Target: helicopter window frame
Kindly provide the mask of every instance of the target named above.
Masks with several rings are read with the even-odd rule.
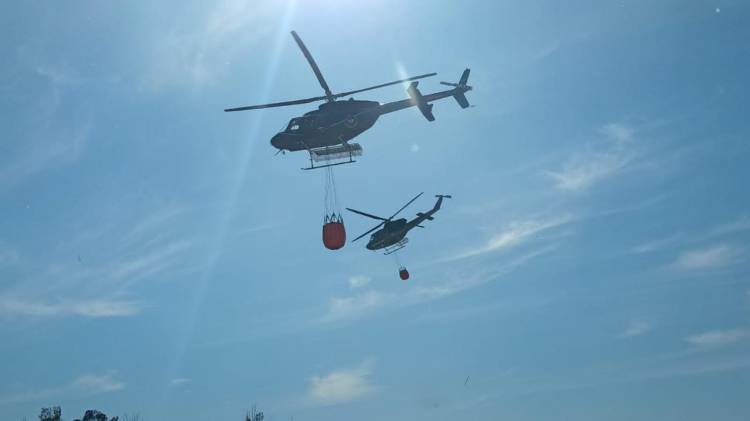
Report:
[[[287,127],[286,131],[291,132],[297,132],[301,130],[303,126],[304,118],[300,117],[296,117],[296,118],[291,119]]]
[[[313,123],[314,123],[314,119],[307,117],[296,117],[291,119],[286,129],[287,132],[298,132],[306,128],[312,127]]]

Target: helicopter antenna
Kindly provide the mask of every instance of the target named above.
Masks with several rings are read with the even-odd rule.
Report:
[[[301,39],[295,31],[291,31],[292,36],[310,65],[314,73],[325,93],[327,101],[330,102],[334,101],[335,99],[332,93],[319,68],[316,63],[311,54]]]

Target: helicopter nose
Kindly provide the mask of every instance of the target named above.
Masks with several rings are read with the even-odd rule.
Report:
[[[282,142],[278,135],[277,135],[273,137],[270,142],[272,146],[278,149],[283,149],[282,146]]]

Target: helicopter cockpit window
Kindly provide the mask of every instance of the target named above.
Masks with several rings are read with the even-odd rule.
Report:
[[[304,118],[295,118],[290,121],[290,122],[287,128],[287,131],[292,131],[290,132],[299,131],[303,126]]]

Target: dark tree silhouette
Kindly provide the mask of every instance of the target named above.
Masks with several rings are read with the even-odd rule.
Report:
[[[106,414],[103,413],[97,410],[87,410],[85,413],[83,418],[75,420],[73,421],[118,421],[118,417],[116,416],[112,418],[107,418]]]
[[[39,421],[61,421],[61,409],[58,405],[54,407],[42,408],[39,417]]]
[[[244,421],[263,421],[264,417],[264,416],[263,412],[258,410],[255,404],[251,408],[251,410],[246,413],[246,420]]]

